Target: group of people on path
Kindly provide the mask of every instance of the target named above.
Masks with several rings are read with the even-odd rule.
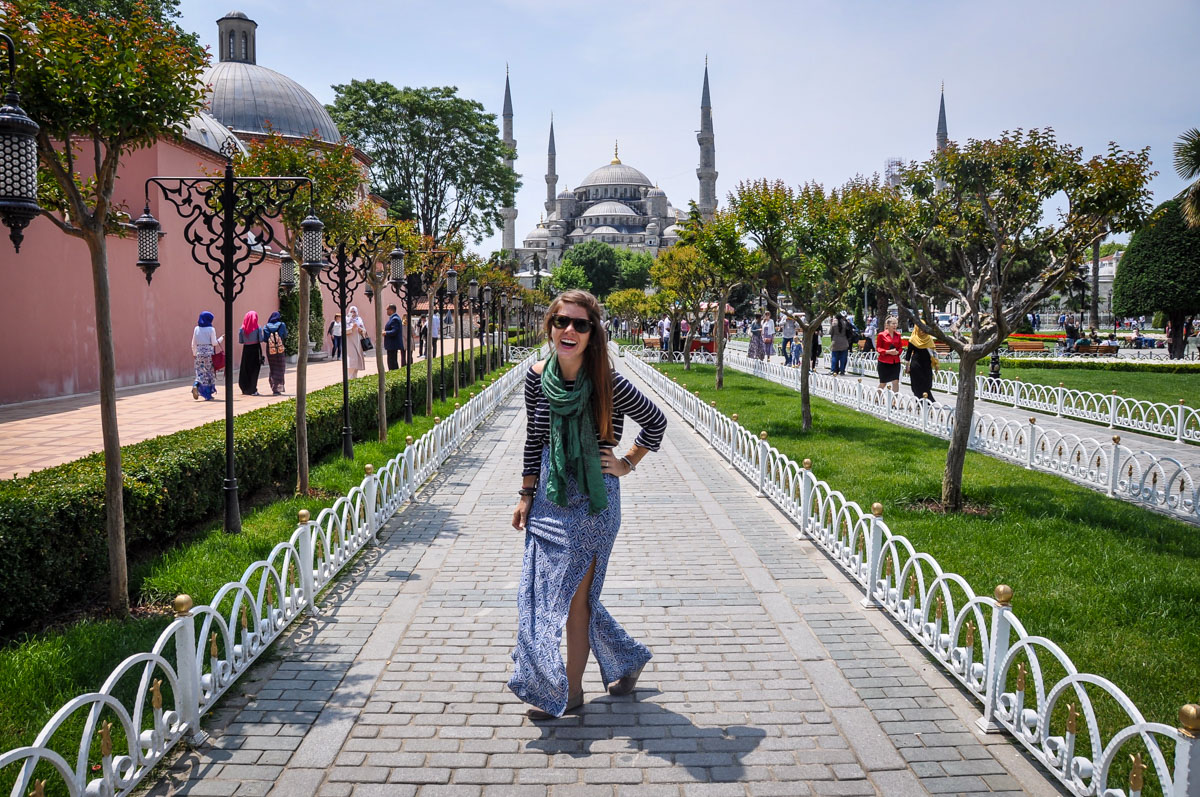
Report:
[[[242,348],[238,385],[243,395],[258,396],[258,383],[263,362],[268,364],[268,382],[273,395],[283,395],[286,364],[285,341],[289,332],[278,311],[272,313],[264,326],[260,326],[257,311],[250,311],[245,314],[237,335]],[[191,341],[195,377],[191,392],[194,400],[214,401],[216,390],[216,372],[227,366],[224,336],[219,336],[213,326],[214,314],[205,310],[199,316]]]

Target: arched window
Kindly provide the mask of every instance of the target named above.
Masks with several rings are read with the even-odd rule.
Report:
[[[248,38],[247,34],[243,32],[241,42],[241,54],[242,60],[248,60]]]
[[[231,60],[236,59],[235,40],[235,34],[230,30],[228,37],[227,58]]]

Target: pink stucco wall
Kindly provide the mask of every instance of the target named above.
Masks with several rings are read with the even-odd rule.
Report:
[[[20,254],[14,253],[5,228],[0,243],[0,404],[96,391],[99,387],[93,283],[87,245],[65,234],[43,217],[30,224]],[[193,372],[190,337],[200,311],[209,310],[217,316],[214,326],[223,331],[223,309],[205,269],[194,262],[182,235],[183,223],[172,206],[152,190],[151,211],[167,233],[160,241],[160,267],[149,286],[137,266],[136,235],[108,240],[109,277],[118,387],[186,377]],[[219,171],[221,161],[197,147],[163,142],[125,157],[114,195],[136,218],[144,205],[144,180],[150,176],[190,176]],[[270,258],[253,270],[234,306],[235,331],[245,311],[257,310],[262,323],[278,306],[278,265]],[[323,288],[326,318],[333,318],[334,304]],[[369,320],[371,310],[360,294],[358,304]]]

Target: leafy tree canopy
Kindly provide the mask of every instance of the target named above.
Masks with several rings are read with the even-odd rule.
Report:
[[[647,252],[636,252],[623,248],[619,248],[615,250],[618,258],[619,278],[618,283],[620,288],[642,290],[648,286],[650,281],[650,269],[655,259]]]
[[[598,298],[603,299],[617,286],[620,278],[619,257],[616,248],[599,241],[587,241],[569,249],[563,258],[562,265],[569,264],[579,267],[586,275],[588,281],[592,287],[590,289]]]
[[[1122,242],[1109,241],[1101,244],[1099,252],[1101,257],[1106,257],[1119,251],[1123,251],[1127,248],[1127,244]]]
[[[388,82],[352,80],[349,84],[335,85],[336,101],[327,110],[348,140],[372,158],[371,173],[375,191],[392,203],[399,215],[417,220],[421,233],[442,242],[459,235],[477,242],[502,223],[500,208],[512,206],[519,181],[515,172],[502,163],[516,154],[501,142],[494,115],[486,113],[480,102],[460,97],[455,87],[398,88]]]
[[[543,283],[555,294],[572,289],[579,289],[592,292],[592,285],[585,270],[580,266],[574,263],[564,262],[554,269],[551,277]]]
[[[1159,206],[1144,227],[1134,233],[1121,260],[1114,280],[1112,303],[1114,313],[1120,316],[1133,316],[1158,312],[1183,315],[1200,312],[1200,228],[1187,227],[1180,200],[1171,200]]]

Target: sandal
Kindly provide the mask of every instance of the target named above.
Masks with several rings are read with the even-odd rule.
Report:
[[[191,389],[191,393],[194,400],[199,400],[199,392],[197,386],[193,385]]]
[[[608,687],[609,694],[615,696],[624,696],[633,692],[645,665],[644,665],[633,672],[621,678],[616,682]]]
[[[563,711],[563,715],[577,710],[581,708],[584,702],[584,694],[582,691],[574,695],[569,696]],[[546,721],[560,718],[560,717],[536,708],[532,708],[527,711],[527,716],[534,721]]]

